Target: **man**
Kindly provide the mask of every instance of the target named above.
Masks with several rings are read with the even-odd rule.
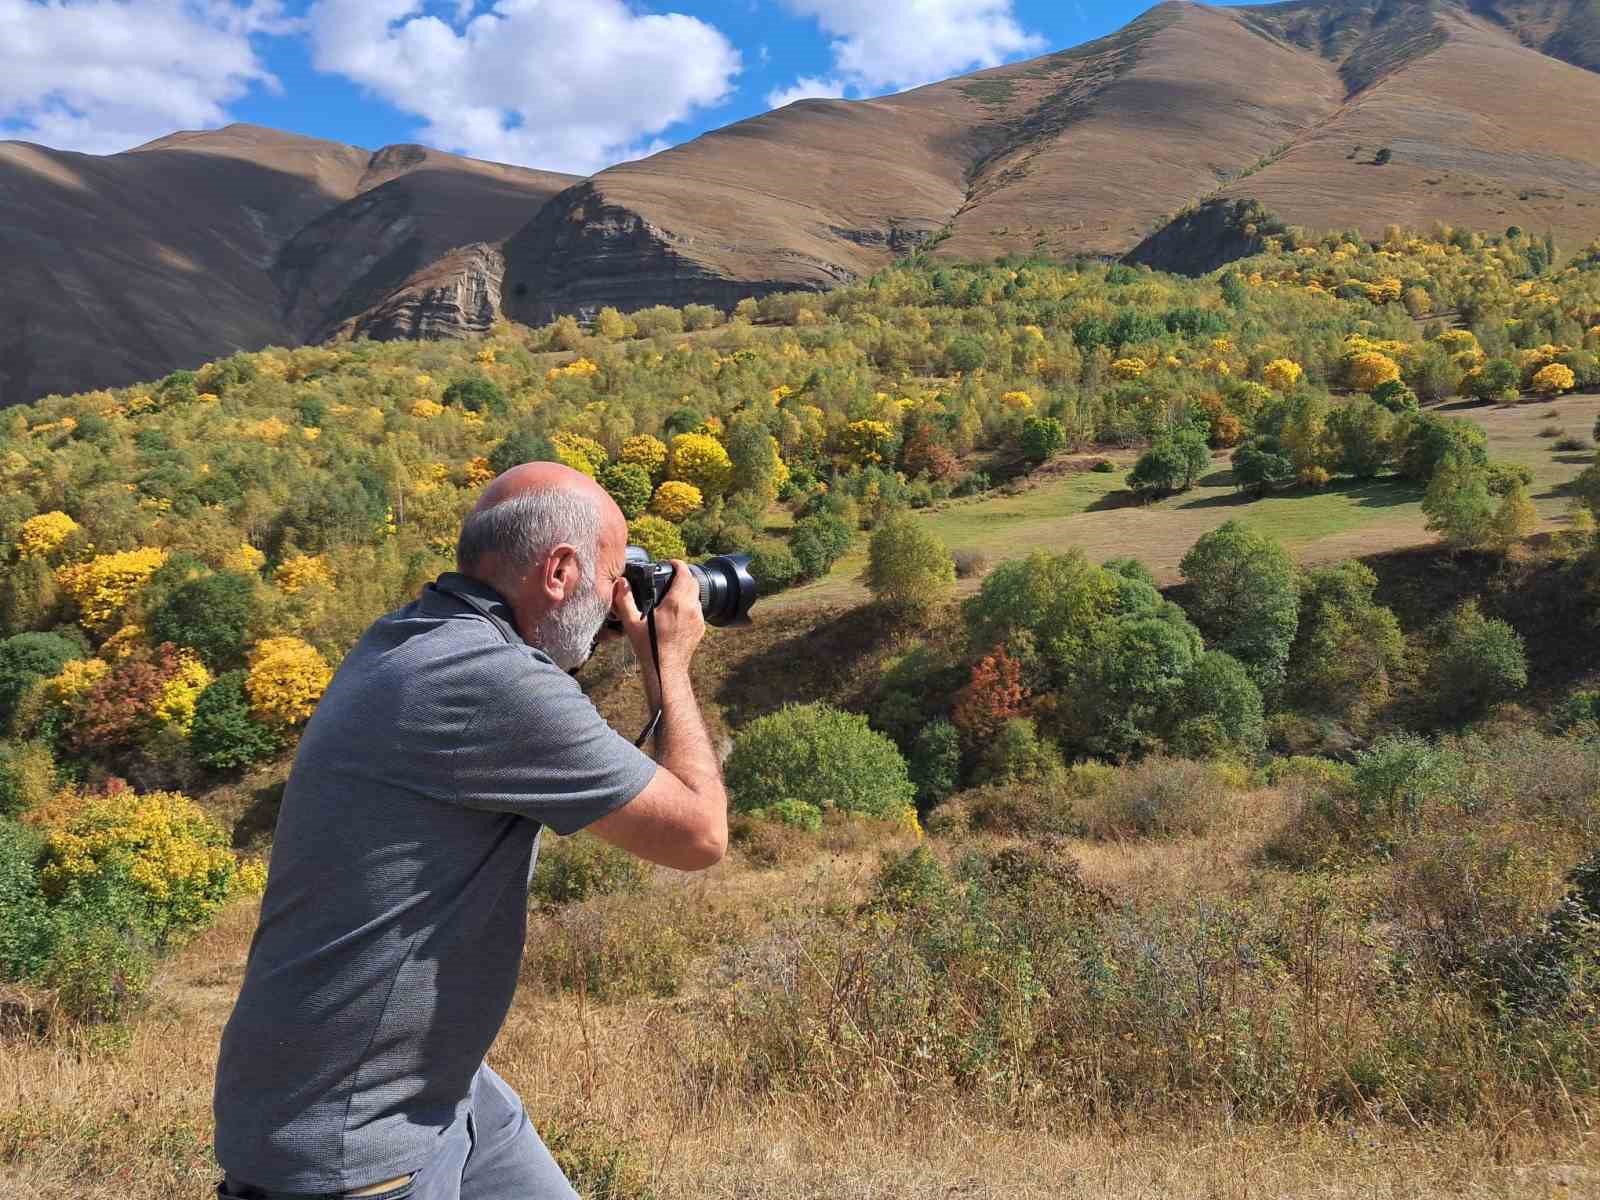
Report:
[[[720,771],[692,691],[687,668],[705,629],[695,586],[683,563],[656,615],[659,685],[647,628],[622,577],[628,528],[619,508],[593,480],[556,463],[515,467],[491,483],[460,531],[457,572],[440,577],[417,601],[378,620],[345,659],[306,729],[283,798],[265,897],[240,996],[223,1036],[214,1103],[223,1198],[364,1196],[414,1200],[574,1197],[574,1193],[533,1129],[517,1096],[483,1061],[513,998],[525,932],[526,891],[541,825],[566,836],[582,828],[649,861],[688,870],[710,867],[726,852],[727,816]],[[569,673],[585,661],[608,613],[617,614],[640,662],[648,700],[664,712],[655,743],[659,765],[606,725]]]

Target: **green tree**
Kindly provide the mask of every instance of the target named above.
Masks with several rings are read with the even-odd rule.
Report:
[[[853,538],[852,530],[842,519],[830,513],[820,513],[797,520],[789,535],[789,547],[798,561],[804,578],[811,579],[819,578],[827,573],[838,558],[848,549]]]
[[[1136,463],[1128,478],[1129,487],[1135,491],[1155,494],[1186,490],[1194,485],[1210,463],[1210,451],[1203,436],[1193,429],[1185,428],[1172,434],[1157,438]]]
[[[196,761],[213,770],[226,771],[241,769],[271,757],[280,746],[276,732],[253,718],[246,686],[248,671],[236,670],[219,676],[198,697],[188,739],[190,749]]]
[[[961,748],[959,731],[950,722],[940,719],[923,726],[912,745],[908,766],[908,773],[916,792],[916,801],[920,812],[925,814],[955,791],[960,782]]]
[[[1505,621],[1484,616],[1474,601],[1467,601],[1442,620],[1434,629],[1434,648],[1427,679],[1427,691],[1443,715],[1457,717],[1477,713],[1523,689],[1527,683],[1527,660],[1521,636]]]
[[[1477,374],[1469,376],[1466,386],[1473,397],[1488,401],[1502,401],[1515,400],[1521,393],[1521,373],[1516,364],[1505,358],[1493,358],[1481,364]]]
[[[946,365],[951,372],[969,373],[983,367],[987,361],[987,352],[982,341],[974,337],[962,335],[952,339],[947,345],[945,353]]]
[[[1371,399],[1386,410],[1395,414],[1418,411],[1419,401],[1415,392],[1402,380],[1392,380],[1381,384],[1371,392]]]
[[[735,491],[747,493],[764,505],[770,504],[776,498],[781,461],[776,442],[763,421],[753,413],[745,412],[734,417],[728,428],[724,443],[732,465],[732,486]]]
[[[257,612],[257,594],[255,580],[239,572],[222,571],[186,581],[173,590],[151,614],[149,624],[155,643],[168,642],[194,650],[210,668],[219,669],[242,662],[246,649],[247,636]]]
[[[1294,464],[1288,456],[1280,452],[1271,439],[1257,438],[1239,447],[1232,456],[1231,471],[1237,488],[1251,490],[1259,498],[1272,488],[1284,486],[1292,482],[1296,475]]]
[[[481,375],[476,375],[454,381],[444,391],[440,401],[447,407],[458,407],[465,411],[483,413],[493,416],[504,416],[507,410],[507,400],[502,390],[491,380]]]
[[[1350,561],[1309,570],[1301,576],[1299,625],[1290,653],[1287,675],[1290,694],[1301,707],[1343,718],[1361,718],[1387,701],[1392,677],[1403,663],[1405,643],[1398,621],[1391,610],[1375,602],[1377,577],[1364,563]]]
[[[558,461],[555,449],[548,438],[530,429],[519,429],[498,442],[488,456],[488,467],[497,475],[523,463],[541,461]]]
[[[1429,484],[1421,504],[1428,530],[1439,533],[1452,550],[1485,548],[1492,540],[1497,505],[1489,490],[1487,470],[1481,465],[1450,459],[1440,466]]]
[[[1328,428],[1340,447],[1339,470],[1361,479],[1373,478],[1388,465],[1393,455],[1392,440],[1394,417],[1388,409],[1369,399],[1355,399],[1333,409],[1328,418]]]
[[[1179,568],[1189,587],[1188,612],[1208,641],[1240,661],[1263,693],[1275,689],[1283,680],[1289,653],[1297,628],[1299,602],[1292,559],[1278,542],[1232,520],[1202,536],[1184,557]]]
[[[1257,753],[1265,743],[1264,705],[1261,692],[1242,663],[1224,652],[1212,650],[1199,656],[1182,677],[1171,717],[1173,746],[1183,753],[1204,757],[1231,751],[1248,755]]]
[[[806,805],[822,812],[832,809],[887,819],[896,819],[912,809],[915,792],[904,760],[891,740],[870,728],[865,717],[820,703],[789,707],[752,722],[737,734],[724,771],[733,806],[740,811],[760,810],[779,803]]]
[[[1061,421],[1053,417],[1030,416],[1024,420],[1019,437],[1019,444],[1026,458],[1036,464],[1045,461],[1066,445],[1066,433]]]
[[[1487,463],[1487,434],[1481,425],[1462,418],[1441,418],[1431,412],[1404,415],[1396,425],[1394,436],[1400,474],[1413,481],[1426,484],[1443,462],[1450,460],[1481,465]]]
[[[15,705],[34,682],[55,676],[66,663],[83,656],[81,648],[72,640],[57,634],[28,632],[18,634],[0,641],[0,730],[9,727]]]
[[[953,594],[955,582],[954,564],[949,551],[932,531],[909,512],[899,509],[880,523],[870,539],[867,584],[877,601],[904,619],[914,621],[923,620]]]
[[[616,502],[626,519],[631,521],[643,514],[649,504],[653,491],[650,475],[641,465],[625,462],[617,462],[605,468],[599,476],[599,482]]]

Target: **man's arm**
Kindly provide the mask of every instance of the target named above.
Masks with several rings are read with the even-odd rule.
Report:
[[[674,583],[656,611],[657,640],[660,656],[658,685],[656,664],[652,663],[647,623],[639,614],[625,580],[619,580],[613,602],[643,670],[647,698],[652,708],[659,706],[663,714],[654,739],[659,770],[643,791],[628,804],[591,824],[590,830],[599,837],[649,861],[684,870],[699,870],[715,864],[725,855],[728,840],[727,803],[720,768],[691,685],[689,663],[705,629],[696,586],[685,563],[677,562]]]

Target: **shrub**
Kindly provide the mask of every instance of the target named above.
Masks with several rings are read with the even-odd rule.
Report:
[[[1231,800],[1230,778],[1217,767],[1188,760],[1154,756],[1119,770],[1073,771],[1074,812],[1089,837],[1108,838],[1131,835],[1168,836],[1206,833],[1226,810]]]
[[[725,769],[733,806],[742,811],[764,808],[783,800],[810,804],[823,811],[834,810],[892,819],[911,809],[915,793],[903,757],[887,737],[870,729],[865,718],[818,703],[790,707],[753,721],[737,735]]]
[[[650,503],[650,510],[653,515],[676,524],[680,523],[701,509],[704,503],[701,491],[692,484],[680,481],[666,481],[658,487]]]
[[[477,375],[453,381],[444,391],[440,401],[446,406],[457,407],[465,411],[503,417],[507,410],[507,400],[499,386],[485,376]]]
[[[301,639],[293,637],[274,637],[262,640],[251,652],[245,687],[250,699],[251,713],[257,720],[274,729],[286,729],[299,725],[309,718],[332,677],[332,670],[316,649]]]
[[[639,464],[619,461],[605,468],[599,476],[599,482],[617,504],[626,520],[632,521],[643,513],[648,505],[652,494],[652,486],[648,471]]]
[[[1581,437],[1565,436],[1558,436],[1553,445],[1554,450],[1560,452],[1586,451],[1592,448],[1590,443]]]
[[[1286,358],[1278,358],[1267,363],[1262,372],[1262,378],[1266,385],[1281,393],[1288,393],[1297,386],[1303,375],[1303,369],[1298,363]]]
[[[1278,542],[1232,520],[1202,536],[1182,559],[1179,569],[1190,587],[1189,614],[1209,642],[1236,658],[1265,693],[1281,683],[1298,622],[1299,603],[1292,560]]]
[[[230,571],[224,571],[188,580],[171,593],[149,617],[150,634],[158,642],[168,642],[195,651],[208,666],[217,668],[242,660],[246,635],[257,612],[255,582],[250,576]]]
[[[497,476],[523,463],[542,461],[557,461],[557,451],[548,438],[531,430],[524,429],[512,433],[496,444],[487,457],[487,467]]]
[[[1570,368],[1560,363],[1549,363],[1534,374],[1532,381],[1532,389],[1542,395],[1553,395],[1572,390],[1577,384],[1576,376]]]
[[[989,568],[989,557],[981,551],[966,549],[959,549],[952,552],[951,556],[957,579],[978,578]]]
[[[43,847],[42,837],[26,826],[0,815],[0,977],[15,980],[35,979],[42,973],[54,940],[51,911],[38,879],[37,866]]]
[[[1521,373],[1516,364],[1505,358],[1494,358],[1486,361],[1463,376],[1460,387],[1466,394],[1478,399],[1488,401],[1500,401],[1515,400],[1520,393]]]
[[[953,338],[947,345],[945,351],[945,360],[948,370],[965,374],[982,368],[987,363],[987,352],[983,342],[974,337],[964,335]]]
[[[583,901],[595,896],[643,891],[648,871],[642,860],[591,835],[581,833],[571,837],[542,839],[531,886],[532,897],[546,904],[562,904]]]
[[[759,547],[752,557],[750,569],[759,586],[762,595],[770,595],[783,590],[794,584],[800,578],[802,571],[800,561],[788,546],[782,543],[768,543]]]
[[[242,670],[224,674],[212,682],[197,699],[188,735],[189,745],[196,761],[218,772],[240,769],[270,757],[278,750],[278,739],[274,730],[253,717],[247,687],[248,673]]]
[[[686,558],[687,552],[683,536],[675,525],[657,516],[647,514],[637,518],[629,523],[629,540],[649,552],[652,558],[660,561]]]
[[[1594,725],[1600,732],[1600,691],[1580,690],[1563,700],[1552,712],[1552,720],[1558,730],[1565,732],[1575,727]],[[5,806],[0,802],[0,812]]]
[[[1019,437],[1019,444],[1025,456],[1034,463],[1042,463],[1066,445],[1066,432],[1061,422],[1055,418],[1031,416],[1024,420]]]
[[[12,743],[0,741],[0,817],[18,816],[48,800],[56,786],[56,766],[48,748],[39,742]]]
[[[955,726],[944,720],[936,720],[927,724],[918,732],[909,756],[908,773],[915,789],[918,808],[924,814],[955,791],[960,781],[961,753],[960,736]]]
[[[82,650],[74,641],[60,635],[48,633],[21,633],[0,641],[0,731],[9,726],[15,707],[29,687],[41,680],[55,676],[68,662],[82,657]]]
[[[1420,403],[1415,392],[1400,379],[1386,381],[1371,391],[1371,399],[1386,410],[1397,414],[1417,411]]]
[[[684,317],[681,311],[663,304],[633,312],[632,317],[640,337],[651,337],[663,335],[678,335],[684,332]]]
[[[835,562],[849,547],[854,535],[850,527],[838,517],[828,513],[823,513],[798,520],[789,534],[789,546],[800,566],[803,577],[809,579],[819,578],[827,573]]]
[[[1476,603],[1469,600],[1443,619],[1434,630],[1435,647],[1428,674],[1428,691],[1443,714],[1457,716],[1478,712],[1518,692],[1527,685],[1527,661],[1521,637],[1507,622],[1483,616]]]
[[[935,534],[909,513],[902,511],[891,514],[875,530],[869,543],[869,562],[866,579],[869,588],[878,602],[907,620],[923,620],[947,599],[955,587],[955,570],[949,552]]]
[[[52,943],[50,955],[39,972],[40,980],[54,991],[56,1001],[69,1017],[84,1023],[110,1022],[126,1018],[142,998],[153,973],[153,959],[148,949],[129,931],[90,919],[67,921]]]
[[[1040,737],[1034,722],[1026,717],[1018,717],[1006,721],[983,751],[984,776],[989,783],[1003,783],[1054,779],[1062,773],[1063,765],[1060,754],[1052,744]]]

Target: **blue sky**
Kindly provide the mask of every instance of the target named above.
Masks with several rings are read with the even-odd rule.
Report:
[[[678,142],[805,95],[871,96],[1081,43],[1117,29],[1150,5],[1137,2],[1096,3],[1050,0],[442,0],[0,0],[0,135],[91,153],[115,152],[174,130],[246,121],[367,147],[411,140],[495,160],[583,173]]]

